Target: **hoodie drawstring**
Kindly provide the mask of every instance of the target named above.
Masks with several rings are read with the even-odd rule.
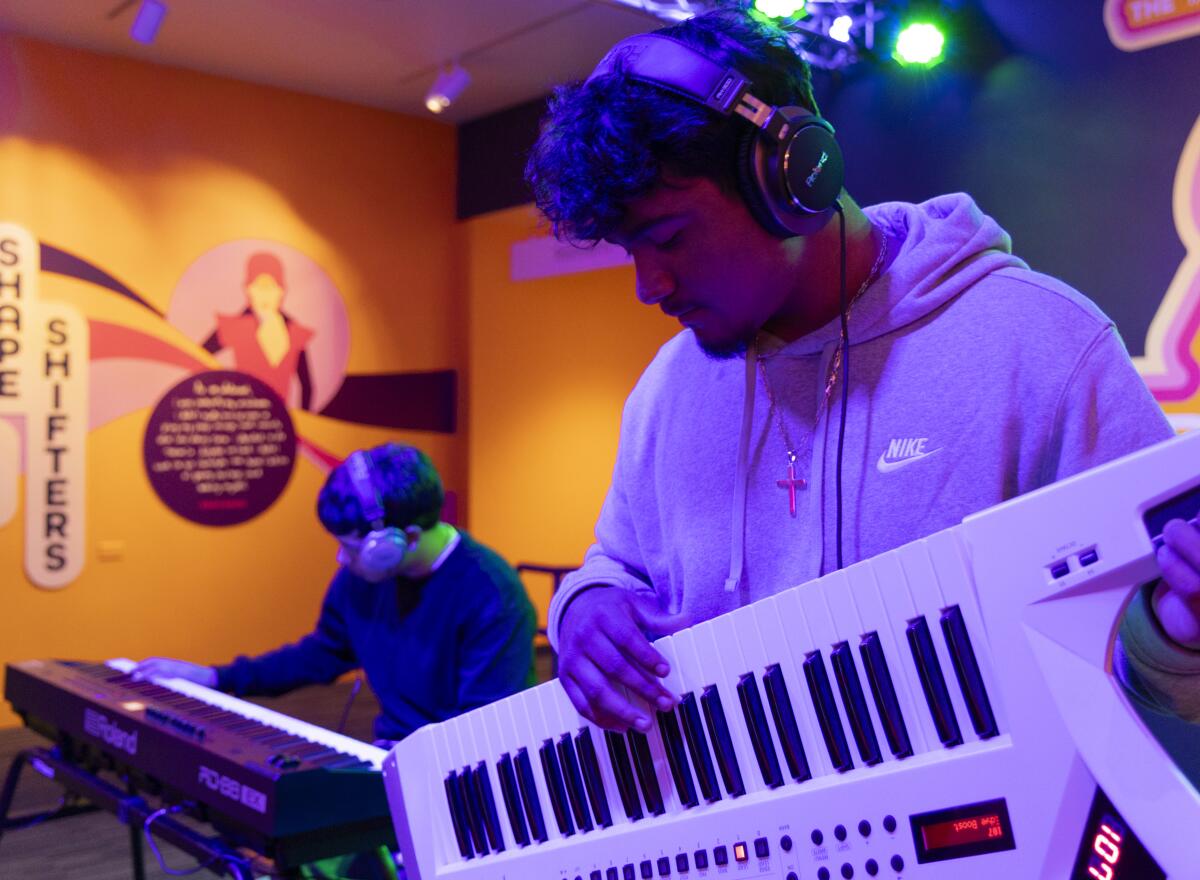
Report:
[[[744,566],[746,509],[746,499],[749,468],[748,464],[750,437],[752,431],[753,413],[757,379],[757,338],[748,345],[745,358],[745,384],[742,425],[738,448],[737,463],[731,512],[731,553],[729,574],[723,587],[727,593],[735,592],[739,586]]]

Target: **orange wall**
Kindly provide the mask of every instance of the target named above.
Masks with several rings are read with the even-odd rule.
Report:
[[[592,539],[593,527],[610,478],[615,455],[621,409],[637,378],[659,347],[679,329],[677,324],[657,310],[641,305],[634,296],[631,266],[522,282],[509,281],[509,254],[512,243],[540,234],[532,207],[519,207],[475,218],[463,224],[464,249],[468,256],[467,298],[470,317],[468,408],[470,495],[468,511],[474,533],[512,561],[577,566]],[[545,623],[549,578],[533,576],[525,578]]]
[[[179,274],[200,254],[229,239],[256,238],[282,242],[310,256],[331,278],[345,302],[351,333],[348,373],[369,373],[466,368],[465,313],[456,266],[454,207],[455,133],[448,125],[27,40],[0,37],[5,82],[0,89],[0,222],[17,222],[40,240],[96,263],[165,312]],[[22,569],[23,512],[0,530],[0,662],[36,657],[102,658],[167,653],[209,663],[268,648],[302,634],[313,622],[333,561],[334,545],[314,519],[314,500],[325,474],[301,455],[285,493],[264,514],[237,527],[206,528],[181,519],[160,502],[147,481],[140,451],[149,410],[141,409],[90,432],[87,449],[88,560],[80,577],[58,593],[31,586]],[[429,450],[450,489],[464,491],[467,449],[463,437],[367,428],[294,411],[297,432],[336,455],[389,439],[411,442]],[[67,300],[88,316],[128,317],[134,308],[116,297],[56,276],[42,275],[42,298]],[[121,550],[106,562],[95,551],[105,541]],[[0,724],[14,722],[6,704],[0,707]],[[13,75],[20,103],[12,105]]]

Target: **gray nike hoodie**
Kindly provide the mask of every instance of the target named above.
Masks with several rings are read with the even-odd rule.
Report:
[[[865,210],[889,238],[892,263],[853,306],[850,322],[850,375],[842,470],[842,551],[846,566],[959,523],[967,515],[1168,437],[1172,430],[1132,365],[1111,321],[1090,301],[1058,280],[1036,273],[1011,253],[1010,237],[967,196],[955,193],[920,204],[886,203]],[[653,596],[662,608],[697,623],[827,573],[837,562],[836,454],[841,413],[841,387],[821,406],[840,329],[837,320],[787,345],[767,337],[743,359],[711,360],[687,329],[665,343],[626,401],[613,477],[583,566],[565,578],[550,607],[549,635],[556,646],[561,612],[580,590],[607,584]],[[796,514],[790,513],[785,432],[797,453]],[[778,411],[774,411],[755,358],[760,358]]]

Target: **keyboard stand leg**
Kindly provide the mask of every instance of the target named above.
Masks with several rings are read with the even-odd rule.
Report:
[[[145,821],[157,812],[129,785],[123,790],[65,758],[57,749],[32,748],[18,754],[0,791],[0,832],[78,814],[105,809],[129,827],[134,880],[145,880],[142,833]],[[237,880],[245,880],[258,875],[251,858],[216,837],[208,837],[168,816],[159,815],[151,829],[156,837],[191,856],[214,873],[227,874]],[[20,772],[25,764],[29,764],[64,788],[68,797],[85,799],[84,805],[69,803],[55,810],[29,817],[7,818]]]
[[[128,826],[130,838],[130,847],[131,863],[133,874],[133,880],[146,880],[143,850],[142,834],[143,830],[142,823],[138,821],[129,821]],[[131,785],[127,785],[127,791],[131,798],[136,798],[136,793]]]
[[[21,772],[28,760],[32,750],[27,749],[17,753],[13,760],[3,786],[0,790],[0,838],[10,826],[8,816],[12,803]]]
[[[41,812],[13,818],[9,815],[21,774],[26,766],[32,766],[40,772],[39,765],[46,766],[45,758],[50,757],[52,753],[43,748],[36,747],[23,750],[17,753],[12,762],[0,793],[0,840],[6,832],[54,820],[97,811],[99,807],[90,803],[70,803],[75,794],[69,794],[58,807]],[[55,778],[51,769],[47,774],[49,778]]]

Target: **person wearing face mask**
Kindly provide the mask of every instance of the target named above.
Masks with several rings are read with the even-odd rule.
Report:
[[[317,499],[317,514],[327,531],[337,538],[339,569],[331,581],[314,630],[297,641],[257,656],[240,656],[225,665],[206,666],[163,657],[144,659],[133,671],[140,678],[178,677],[240,696],[275,696],[306,685],[331,682],[345,673],[361,667],[381,706],[373,729],[379,745],[388,746],[428,723],[441,721],[516,692],[534,683],[535,611],[516,572],[498,554],[440,518],[445,497],[441,481],[428,456],[412,446],[387,444],[356,452],[331,472]]]

